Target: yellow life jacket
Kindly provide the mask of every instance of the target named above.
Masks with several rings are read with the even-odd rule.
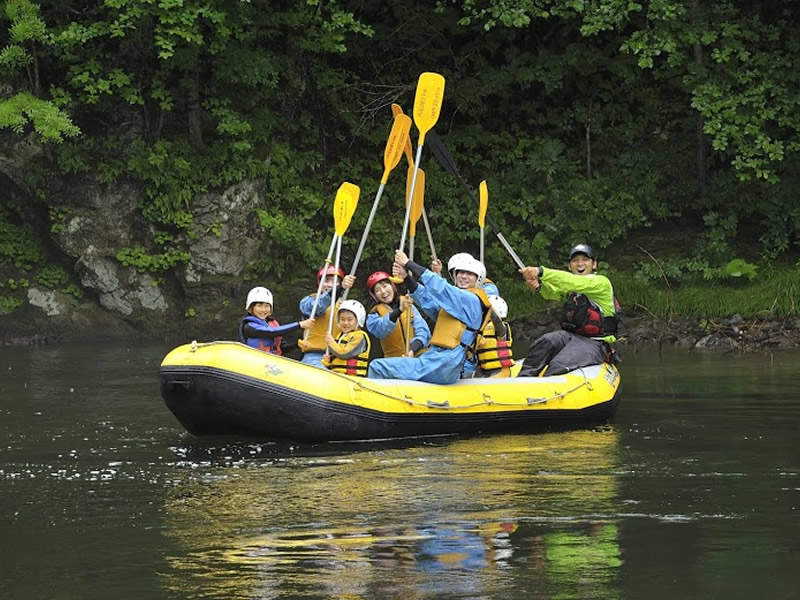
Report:
[[[330,305],[323,315],[316,317],[314,325],[310,328],[306,330],[307,334],[305,338],[307,345],[303,352],[316,351],[320,351],[324,352],[327,346],[325,338],[327,333],[331,310]],[[335,318],[334,320],[331,334],[335,338],[342,334],[338,326]],[[337,306],[340,303],[337,300]],[[315,292],[312,296],[316,296]]]
[[[411,321],[411,327],[407,338],[405,334],[405,316],[402,312],[398,319],[393,330],[386,336],[380,340],[381,345],[384,357],[400,357],[405,355],[405,341],[413,339],[415,331],[413,324],[413,312],[412,310]],[[392,311],[391,307],[383,302],[373,307],[370,312],[377,313],[380,317],[384,317]]]
[[[346,359],[331,354],[331,359],[328,368],[334,371],[350,375],[366,377],[371,347],[369,336],[366,331],[359,329],[339,336],[337,343],[343,345],[349,345],[355,341],[366,340],[365,348],[361,353],[354,357]]]
[[[506,339],[498,339],[493,322],[489,318],[488,322],[480,333],[478,341],[476,345],[477,367],[485,372],[495,371],[501,369],[509,368],[514,365],[512,350],[512,337],[510,327],[505,321],[504,323],[506,330]]]
[[[441,308],[438,313],[436,321],[430,342],[430,345],[450,349],[454,348],[460,345],[466,347],[470,347],[462,343],[461,339],[465,331],[479,332],[483,328],[483,324],[477,329],[470,328],[464,323],[451,315]],[[479,288],[470,288],[466,290],[476,295],[479,299],[482,305],[484,324],[489,313],[490,304],[484,291]]]

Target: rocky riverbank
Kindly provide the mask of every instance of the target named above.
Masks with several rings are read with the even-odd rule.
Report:
[[[748,352],[800,348],[800,318],[777,320],[745,320],[739,314],[723,319],[702,319],[678,316],[668,320],[657,319],[649,316],[626,316],[621,324],[619,346],[666,345],[689,349],[697,349],[727,352],[731,351]],[[513,325],[515,340],[526,346],[540,335],[558,327],[556,311],[538,313],[515,321]]]
[[[703,319],[679,316],[666,320],[634,315],[625,317],[621,326],[618,345],[622,348],[649,345],[666,345],[689,349],[728,352],[751,352],[787,349],[800,349],[800,318],[777,320],[746,320],[738,315],[722,319]],[[137,342],[160,341],[177,344],[193,339],[206,340],[233,339],[237,317],[234,310],[228,318],[208,322],[196,322],[190,319],[177,320],[172,326],[142,330],[98,307],[91,309],[85,308],[58,317],[44,318],[40,315],[28,315],[8,332],[0,333],[0,346],[19,346],[41,344],[58,344],[109,339],[123,339]],[[515,345],[526,349],[533,340],[544,333],[558,328],[558,307],[511,321]],[[277,315],[281,322],[290,322],[294,317]]]

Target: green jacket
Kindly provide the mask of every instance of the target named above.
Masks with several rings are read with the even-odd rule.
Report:
[[[546,267],[542,267],[542,274],[539,279],[541,284],[540,292],[544,298],[550,300],[565,301],[567,296],[571,292],[582,293],[598,305],[606,318],[615,315],[614,296],[613,288],[609,279],[603,275],[596,274],[586,275],[575,275],[570,272]],[[601,339],[612,344],[616,340],[616,336],[610,335]]]

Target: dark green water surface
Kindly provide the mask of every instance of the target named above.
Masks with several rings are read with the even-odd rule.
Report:
[[[265,599],[280,598],[649,599],[787,599],[800,597],[800,395],[800,353],[741,355],[696,354],[681,350],[627,352],[622,367],[622,401],[613,424],[595,429],[532,435],[422,439],[385,443],[311,445],[194,438],[185,433],[163,404],[157,386],[158,365],[169,347],[91,347],[0,348],[0,599]]]

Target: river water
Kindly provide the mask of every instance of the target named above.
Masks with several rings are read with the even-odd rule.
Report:
[[[185,433],[163,404],[158,392],[157,369],[168,348],[152,345],[126,348],[49,347],[0,350],[0,597],[12,599],[224,599],[321,598],[554,599],[797,598],[800,591],[800,485],[798,353],[743,355],[694,354],[683,350],[628,350],[622,368],[622,401],[613,424],[590,429],[545,434],[419,439],[388,443],[296,444],[194,438]]]

